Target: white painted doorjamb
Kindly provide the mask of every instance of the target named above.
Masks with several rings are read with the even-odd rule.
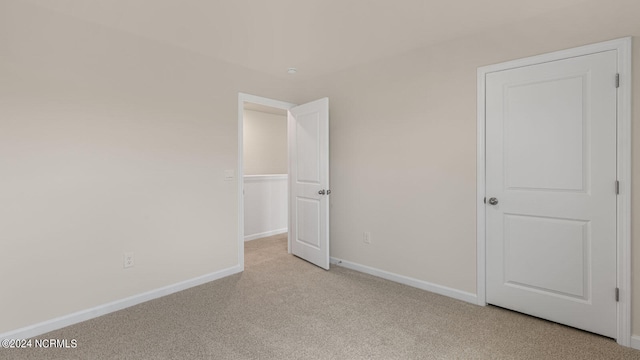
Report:
[[[606,51],[616,50],[618,55],[618,70],[620,78],[617,107],[618,114],[617,123],[617,176],[620,183],[620,193],[617,198],[617,281],[620,292],[620,300],[617,306],[617,344],[629,347],[631,343],[631,240],[630,236],[631,220],[631,66],[631,37],[627,37],[599,43],[478,68],[477,76],[477,293],[478,305],[486,306],[486,207],[484,203],[486,184],[485,161],[485,80],[488,73]]]
[[[238,221],[238,263],[242,271],[244,271],[244,196],[243,192],[244,188],[243,155],[243,121],[244,103],[247,102],[279,109],[288,110],[297,105],[295,104],[243,93],[238,93],[238,152],[237,177]],[[289,237],[288,244],[288,252],[291,253],[291,240]]]

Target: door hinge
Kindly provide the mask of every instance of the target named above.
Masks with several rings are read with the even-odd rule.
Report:
[[[615,291],[615,296],[616,302],[619,302],[619,288],[616,288]]]
[[[616,88],[619,88],[620,86],[620,74],[618,73],[617,72],[615,80]]]
[[[620,184],[618,180],[616,180],[615,185],[615,189],[616,195],[619,195],[620,193]]]

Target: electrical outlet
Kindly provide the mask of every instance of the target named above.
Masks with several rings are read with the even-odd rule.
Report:
[[[363,235],[363,242],[366,244],[371,244],[371,233],[369,232],[364,232]]]
[[[132,252],[126,252],[128,253],[124,253],[124,268],[129,268],[134,266],[134,253]]]

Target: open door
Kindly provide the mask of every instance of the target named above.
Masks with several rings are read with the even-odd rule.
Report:
[[[324,269],[329,270],[329,196],[329,134],[328,97],[291,108],[288,113],[289,153],[289,238],[291,242],[291,253]]]

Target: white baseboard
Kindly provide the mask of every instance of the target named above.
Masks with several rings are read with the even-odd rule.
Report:
[[[284,229],[279,229],[260,233],[248,235],[244,237],[244,242],[249,241],[261,238],[280,234],[288,232],[288,228],[282,228]]]
[[[329,261],[333,264],[364,273],[392,281],[417,288],[470,303],[477,305],[477,295],[459,290],[408,277],[363,265],[332,257]]]
[[[631,338],[631,345],[630,343],[631,348],[635,349],[640,350],[640,335],[632,335]]]
[[[0,340],[7,339],[28,339],[55,330],[81,322],[136,305],[151,300],[177,292],[209,282],[242,272],[242,268],[239,264],[232,267],[167,286],[108,303],[84,310],[11,331],[0,334]]]

